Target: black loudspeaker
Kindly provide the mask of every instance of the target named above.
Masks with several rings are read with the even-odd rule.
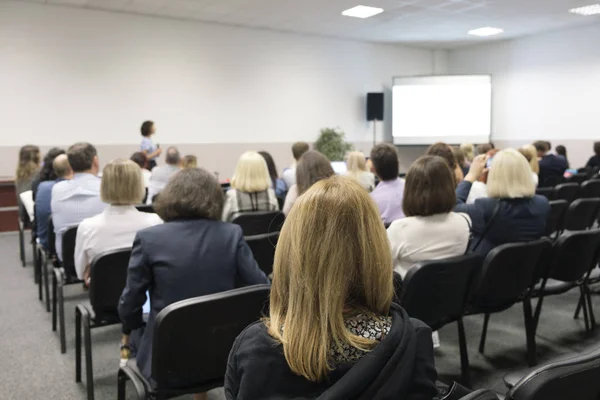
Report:
[[[380,121],[384,121],[384,93],[367,93],[367,121],[373,121],[375,120]]]

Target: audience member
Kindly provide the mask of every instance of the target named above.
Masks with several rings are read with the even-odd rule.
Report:
[[[274,189],[275,193],[278,198],[284,199],[286,195],[288,189],[284,181],[278,177],[277,169],[274,161],[272,157],[269,152],[263,151],[258,152],[264,159],[267,164],[268,169],[272,184],[271,183],[271,188]]]
[[[157,145],[152,142],[151,136],[155,134],[156,130],[155,122],[151,121],[146,121],[142,124],[141,128],[142,142],[141,140],[140,150],[147,156],[148,162],[148,169],[151,170],[157,165],[156,161],[162,152],[162,149]]]
[[[534,165],[536,165],[538,165],[537,169],[539,170],[539,166],[537,160],[537,156],[535,151],[532,152],[529,147],[526,146],[519,149],[518,150],[526,159],[529,164],[531,169],[532,179],[533,179],[536,186],[537,186],[539,182],[539,178],[538,173],[536,173],[534,169]],[[533,160],[535,160],[535,164],[533,162]]]
[[[286,197],[283,209],[283,214],[288,215],[298,197],[302,195],[307,190],[315,183],[321,180],[335,175],[330,162],[324,154],[314,150],[305,153],[299,160],[296,170],[296,183],[290,188]]]
[[[467,161],[465,154],[462,149],[457,147],[453,147],[452,149],[458,168],[460,168],[462,175],[463,179],[468,172],[470,164],[471,163]]]
[[[119,314],[123,323],[123,357],[127,350],[128,341],[141,373],[151,382],[152,347],[154,327],[157,314],[169,304],[186,299],[234,289],[237,278],[247,285],[270,283],[268,278],[258,267],[251,251],[244,239],[241,226],[220,222],[224,199],[222,190],[215,177],[204,169],[184,169],[174,175],[161,194],[154,205],[156,212],[166,222],[138,232],[134,240],[127,276],[127,282],[119,303]],[[142,311],[148,291],[152,307],[145,325]],[[126,336],[133,330],[130,337]]]
[[[148,160],[146,154],[143,152],[134,152],[130,158],[131,161],[138,165],[141,170],[145,187],[148,187],[152,173],[148,168]]]
[[[192,168],[197,168],[197,157],[194,155],[187,155],[183,157],[181,165],[183,169]]]
[[[562,182],[564,174],[568,167],[567,162],[564,158],[548,153],[550,149],[548,146],[548,142],[538,141],[533,144],[535,146],[539,160],[539,166],[540,170],[539,175],[539,187],[545,187],[554,186]]]
[[[469,242],[471,221],[467,215],[452,212],[456,204],[455,187],[453,183],[453,175],[446,162],[442,158],[435,156],[423,156],[413,163],[407,174],[403,199],[403,207],[405,218],[393,222],[387,231],[391,247],[396,272],[404,278],[409,269],[417,262],[421,261],[441,259],[460,255],[465,253]]]
[[[55,184],[64,180],[72,179],[73,172],[69,164],[68,157],[63,150],[57,149],[63,153],[57,155],[50,163],[49,159],[45,162],[40,176],[45,180],[39,184],[35,199],[35,212],[36,234],[42,247],[47,250],[48,248],[48,228],[49,218],[51,214],[51,200],[52,190]],[[48,166],[53,167],[50,171]]]
[[[279,210],[279,204],[274,191],[271,187],[272,183],[269,173],[266,161],[261,155],[256,152],[246,152],[240,157],[233,176],[231,180],[231,189],[227,192],[222,217],[223,221],[231,222],[242,213],[261,211],[274,211]]]
[[[292,152],[294,159],[294,163],[288,168],[283,171],[282,178],[285,183],[287,188],[291,188],[292,186],[296,184],[296,166],[303,154],[309,151],[310,147],[308,143],[304,142],[295,142],[292,147]]]
[[[132,246],[135,234],[142,229],[161,223],[161,219],[154,213],[139,212],[133,205],[140,204],[145,194],[145,189],[140,167],[130,160],[115,160],[108,163],[103,170],[100,191],[101,200],[108,205],[102,213],[83,220],[78,226],[75,251],[75,267],[78,277],[88,283],[90,271],[90,265],[96,256],[104,252]]]
[[[593,148],[594,154],[588,161],[586,165],[586,168],[599,169],[600,167],[600,142],[594,142]]]
[[[358,151],[354,151],[347,154],[346,159],[347,170],[346,175],[354,179],[360,183],[362,187],[366,189],[368,192],[372,192],[375,187],[375,177],[373,173],[367,170],[366,163],[366,159],[363,153]]]
[[[475,153],[474,145],[469,143],[465,143],[460,145],[460,148],[463,152],[465,156],[466,161],[470,167],[470,164],[473,160],[475,156],[474,151]]]
[[[151,171],[152,172],[148,186],[148,194],[147,203],[151,204],[155,196],[162,191],[167,184],[172,175],[173,175],[180,170],[181,158],[179,151],[174,147],[169,147],[167,150],[165,160],[167,165],[154,167]]]
[[[466,202],[468,204],[473,204],[477,199],[484,198],[488,197],[487,189],[487,185],[488,175],[489,170],[486,168],[481,175],[477,181],[473,182],[469,195]],[[486,166],[490,164],[493,160],[493,157],[500,151],[496,149],[492,149],[486,153],[487,158],[487,162]]]
[[[95,147],[88,143],[78,143],[71,146],[67,151],[68,161],[74,173],[73,178],[56,183],[51,192],[51,208],[54,227],[56,235],[56,249],[58,257],[62,261],[62,235],[68,229],[77,225],[85,219],[101,213],[106,208],[106,204],[100,200],[100,180],[97,176],[99,171],[99,161]]]
[[[225,395],[227,399],[304,399],[311,398],[346,399],[432,399],[436,394],[436,374],[430,328],[418,320],[411,319],[402,308],[392,303],[394,294],[390,248],[376,207],[365,190],[354,180],[337,176],[317,182],[300,198],[284,224],[275,254],[273,283],[268,317],[251,325],[237,337],[230,354],[225,380]]]
[[[39,147],[32,145],[25,145],[20,149],[18,162],[15,179],[16,193],[18,197],[22,193],[32,189],[32,182],[40,170],[40,151]]]
[[[477,154],[479,155],[483,155],[488,153],[489,151],[494,149],[495,147],[493,143],[484,143],[477,146]]]
[[[56,157],[61,154],[65,154],[65,152],[62,148],[52,147],[46,154],[43,159],[41,167],[37,175],[33,178],[31,186],[34,201],[35,200],[37,193],[38,188],[40,183],[45,181],[52,180],[52,181],[56,180],[56,176],[53,167],[53,162]]]
[[[461,167],[457,162],[452,147],[447,144],[442,142],[438,142],[430,146],[427,151],[425,155],[438,156],[444,159],[447,163],[450,168],[453,172],[454,177],[455,185],[459,182],[463,180],[464,176]]]
[[[570,167],[567,155],[567,151],[565,146],[561,145],[559,145],[555,148],[555,152],[557,156],[564,158],[567,164],[567,169]]]
[[[382,143],[377,145],[371,150],[370,159],[375,173],[380,181],[371,194],[372,198],[378,206],[381,218],[385,224],[389,224],[398,219],[404,218],[404,214],[402,208],[403,197],[405,182],[399,178],[399,164],[398,153],[396,149],[392,144]]]
[[[463,212],[469,215],[472,221],[472,233],[473,239],[470,250],[484,256],[495,247],[505,243],[527,241],[538,239],[544,234],[547,218],[550,208],[548,200],[544,196],[535,195],[535,186],[530,173],[531,169],[525,158],[518,151],[511,149],[501,151],[495,155],[490,168],[487,183],[487,190],[489,198],[477,199],[474,204],[464,204],[472,185],[483,172],[486,166],[486,156],[482,155],[476,157],[464,181],[459,184],[456,190],[457,200],[456,212]]]

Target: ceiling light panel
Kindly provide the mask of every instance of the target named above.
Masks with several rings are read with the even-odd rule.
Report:
[[[587,16],[596,15],[600,14],[600,4],[594,4],[592,5],[591,5],[575,8],[569,10],[570,13],[579,14],[577,15]]]
[[[469,36],[470,35],[482,37],[486,37],[495,35],[500,34],[504,32],[503,29],[491,27],[484,27],[480,28],[468,31]]]
[[[382,8],[367,6],[362,5],[358,5],[358,6],[348,9],[342,12],[342,15],[350,17],[360,18],[365,19],[363,18],[368,18],[381,13],[384,11]]]

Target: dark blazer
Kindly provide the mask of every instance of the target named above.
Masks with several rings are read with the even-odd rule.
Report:
[[[147,379],[151,378],[151,361],[154,325],[157,314],[168,305],[181,300],[230,290],[236,288],[236,278],[249,285],[271,283],[264,273],[258,268],[251,251],[243,237],[241,227],[228,223],[203,219],[189,219],[169,222],[139,231],[135,237],[128,269],[126,286],[120,299],[119,312],[125,333],[144,326],[142,308],[146,299],[146,291],[150,291],[151,309],[147,323],[139,343],[134,343],[137,351],[136,358],[138,367]]]
[[[482,240],[475,252],[485,257],[492,249],[502,244],[535,240],[544,235],[547,220],[550,209],[549,200],[545,197],[538,195],[529,198],[501,199],[485,198],[477,199],[474,204],[465,204],[471,188],[471,182],[463,181],[456,188],[457,204],[454,211],[468,214],[472,221],[472,227],[473,239],[471,243],[471,252],[478,241]],[[492,218],[497,203],[498,211],[486,234],[482,236],[487,225]]]
[[[281,400],[290,399],[367,400],[399,399],[406,400],[430,400],[438,394],[435,384],[437,376],[434,364],[433,347],[431,329],[419,320],[411,319],[401,307],[393,304],[390,312],[392,319],[392,326],[388,335],[371,351],[355,363],[349,363],[335,366],[326,379],[321,382],[312,382],[292,372],[288,365],[283,353],[283,348],[269,335],[263,322],[256,322],[241,333],[234,343],[229,357],[225,381],[225,395],[227,400]]]
[[[592,169],[600,168],[600,156],[598,155],[593,155],[588,161],[586,165],[587,168],[594,168]]]
[[[550,154],[543,157],[539,162],[540,171],[539,174],[539,187],[545,187],[554,186],[563,182],[563,176],[568,167],[568,161],[563,157]]]

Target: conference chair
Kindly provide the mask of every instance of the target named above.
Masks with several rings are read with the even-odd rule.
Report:
[[[142,204],[140,205],[136,205],[135,207],[138,211],[148,213],[155,213],[155,211],[152,205],[150,204]]]
[[[575,231],[586,230],[592,227],[597,218],[600,207],[600,198],[586,198],[584,199],[579,199],[575,200],[570,204],[566,214],[564,229],[567,231]]]
[[[557,185],[554,189],[554,199],[561,199],[565,200],[570,203],[577,198],[578,193],[580,188],[580,185],[576,183],[564,183]]]
[[[552,201],[554,198],[554,188],[552,187],[540,187],[536,188],[536,194],[541,195],[545,197],[549,200]]]
[[[589,179],[589,175],[586,173],[579,173],[572,175],[565,180],[566,183],[574,183],[581,184],[587,180]]]
[[[120,368],[118,374],[118,400],[126,400],[126,380],[132,380],[138,399],[151,399],[164,400],[187,394],[199,393],[223,386],[228,357],[235,339],[247,326],[261,318],[264,307],[268,301],[270,286],[266,285],[257,285],[185,300],[166,306],[158,315],[155,322],[155,330],[152,347],[152,377],[156,384],[153,388],[139,371],[135,359],[130,359],[125,366]]]
[[[56,331],[56,321],[58,316],[59,324],[59,330],[61,353],[66,353],[66,339],[65,326],[64,303],[64,285],[79,284],[84,282],[78,278],[75,269],[74,255],[77,227],[71,227],[63,234],[62,241],[62,261],[59,268],[54,268],[52,294],[52,330]]]
[[[546,236],[552,239],[556,239],[563,232],[564,228],[565,221],[565,217],[569,204],[566,200],[554,200],[549,202],[551,209],[547,221],[545,235]]]
[[[19,223],[18,227],[19,231],[19,244],[20,256],[22,267],[26,267],[26,261],[25,238],[25,230],[32,230],[32,224],[25,208],[19,200],[18,215]],[[35,258],[35,241],[32,240],[32,246],[34,253]]]
[[[544,298],[548,296],[563,294],[577,287],[580,291],[580,300],[583,308],[586,332],[590,332],[595,327],[595,321],[589,288],[586,284],[592,270],[596,266],[600,244],[600,229],[565,233],[554,243],[552,254],[553,265],[548,266],[546,275],[536,287],[532,296],[538,298],[534,319],[536,327],[539,321]]]
[[[488,325],[491,314],[500,312],[508,309],[518,302],[522,302],[525,326],[527,349],[527,361],[531,366],[536,364],[536,354],[535,327],[531,304],[531,293],[540,271],[540,262],[545,259],[544,255],[550,252],[552,247],[550,239],[543,238],[538,240],[529,242],[504,244],[493,249],[487,256],[482,267],[480,279],[474,294],[467,308],[467,315],[484,314],[484,323],[480,341],[479,352],[484,353]]]
[[[493,392],[489,390],[484,389],[480,389],[465,396],[460,398],[460,400],[498,400],[498,396]]]
[[[51,312],[50,298],[49,279],[48,263],[51,262],[54,268],[59,268],[59,261],[56,254],[55,241],[55,235],[52,217],[51,214],[48,219],[47,237],[48,249],[44,249],[39,243],[38,250],[42,256],[43,262],[40,263],[41,267],[41,281],[43,281],[44,291],[45,295],[46,311]]]
[[[586,181],[581,184],[581,188],[579,198],[600,198],[600,179],[592,179]]]
[[[470,254],[441,260],[421,262],[412,267],[408,272],[403,282],[400,297],[400,303],[410,316],[422,321],[436,331],[448,324],[456,321],[458,326],[460,352],[461,360],[461,375],[462,383],[468,386],[470,385],[468,352],[466,345],[466,339],[463,322],[463,317],[467,303],[470,299],[473,293],[475,277],[479,272],[483,261],[481,256]]]
[[[249,246],[260,269],[267,275],[272,274],[275,249],[281,228],[285,220],[285,215],[278,211],[273,212],[254,212],[242,213],[231,222],[242,227],[244,237]]]
[[[89,296],[89,302],[78,304],[75,309],[76,323],[76,373],[75,382],[81,382],[81,331],[83,325],[83,334],[85,350],[87,400],[94,400],[94,387],[92,357],[91,329],[121,323],[118,312],[119,301],[126,284],[127,272],[131,251],[131,247],[103,252],[95,257],[91,264]]]
[[[553,361],[533,370],[508,374],[504,379],[505,383],[510,389],[504,400],[562,400],[566,399],[589,400],[596,400],[600,398],[600,357],[600,347],[593,350],[572,356],[564,357],[557,361]]]

